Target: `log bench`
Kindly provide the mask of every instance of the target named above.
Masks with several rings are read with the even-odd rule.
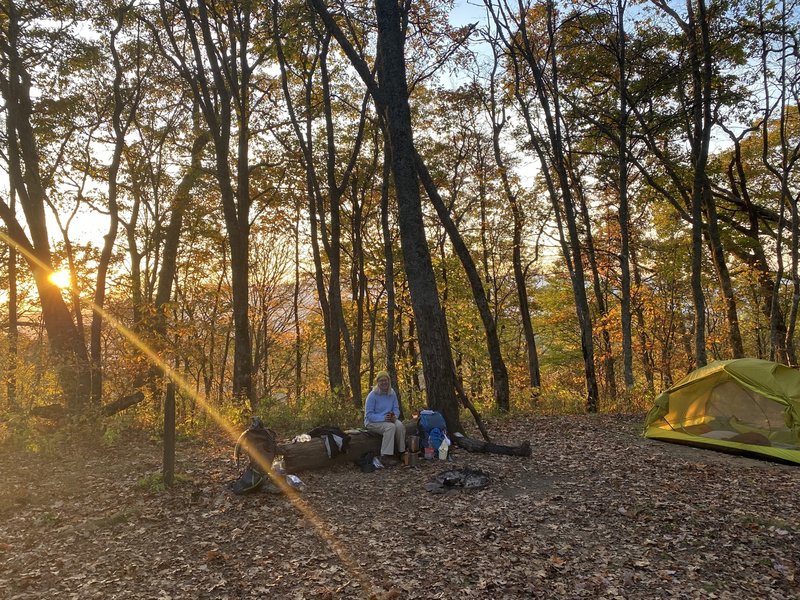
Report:
[[[356,460],[366,452],[371,451],[376,456],[380,456],[381,442],[382,437],[378,433],[356,430],[347,430],[350,439],[347,451],[332,459],[328,458],[324,443],[320,438],[312,438],[310,441],[278,444],[277,454],[284,456],[284,468],[287,473],[296,473],[301,471],[329,467],[334,465],[350,463]],[[415,435],[417,428],[417,420],[411,420],[404,423],[407,435]]]
[[[294,473],[337,465],[351,463],[368,451],[372,451],[375,456],[380,456],[381,436],[375,433],[357,430],[349,430],[350,440],[347,452],[340,454],[332,460],[328,458],[323,441],[319,438],[313,438],[309,441],[278,444],[277,454],[284,457],[284,468],[287,473]],[[463,436],[449,436],[454,445],[470,452],[481,453],[490,453],[524,457],[531,457],[531,446],[527,441],[518,446],[508,446],[495,444]],[[406,435],[415,435],[417,431],[417,419],[405,421]]]

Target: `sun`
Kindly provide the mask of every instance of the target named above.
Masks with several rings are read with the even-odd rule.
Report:
[[[61,289],[67,289],[71,287],[71,275],[69,270],[64,269],[60,269],[51,273],[48,278],[50,282],[56,286]]]

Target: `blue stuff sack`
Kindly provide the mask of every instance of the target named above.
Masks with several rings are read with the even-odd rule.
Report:
[[[432,448],[437,451],[446,436],[446,423],[444,417],[440,412],[429,410],[422,410],[420,414],[418,422],[418,432],[420,439],[421,448]]]

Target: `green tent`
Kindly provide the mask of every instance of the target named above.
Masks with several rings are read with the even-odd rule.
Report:
[[[656,398],[654,406],[647,414],[644,435],[649,438],[762,457],[800,464],[800,372],[784,365],[763,360],[746,358],[724,361],[716,361],[694,371]]]

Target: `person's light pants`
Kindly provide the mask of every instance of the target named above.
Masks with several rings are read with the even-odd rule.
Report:
[[[396,447],[397,452],[401,453],[405,451],[405,443],[406,431],[405,426],[399,419],[394,422],[384,421],[386,422],[370,423],[366,425],[367,430],[377,433],[382,434],[382,440],[381,455],[393,455]]]

